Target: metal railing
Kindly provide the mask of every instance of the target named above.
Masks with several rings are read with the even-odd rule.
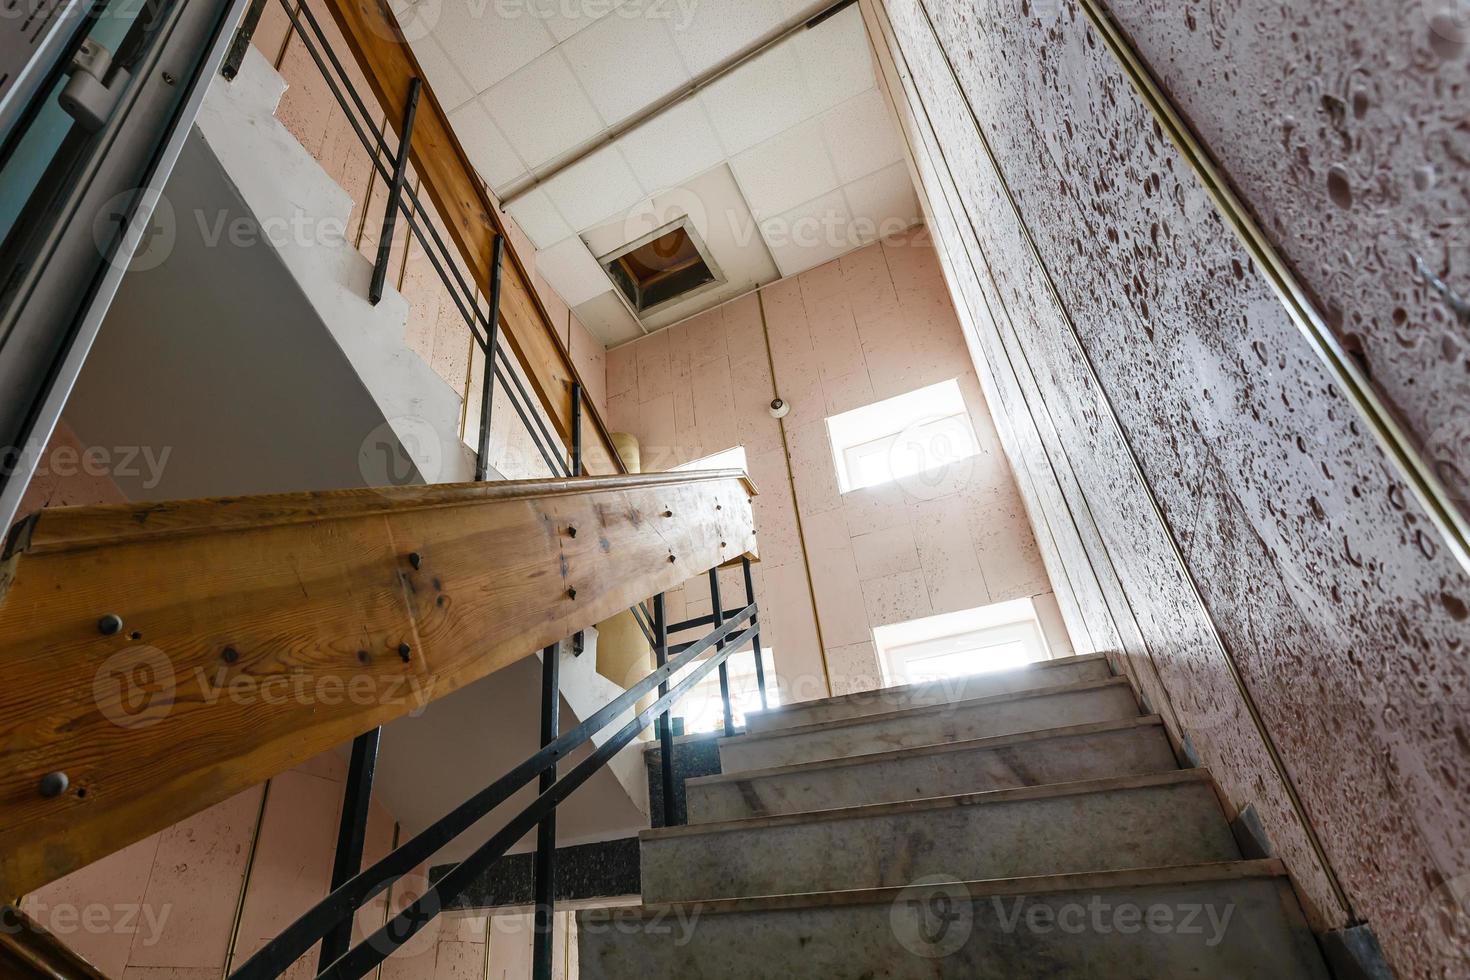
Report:
[[[550,978],[554,924],[555,820],[557,807],[651,724],[656,724],[661,753],[662,823],[675,824],[672,708],[714,670],[724,676],[728,659],[750,643],[760,663],[759,626],[746,559],[747,606],[729,613],[721,611],[698,622],[715,627],[676,653],[670,652],[663,594],[653,596],[650,610],[656,669],[569,732],[558,735],[558,644],[542,650],[541,749],[369,868],[335,883],[332,892],[233,972],[231,980],[264,980],[282,975],[319,940],[346,934],[358,909],[434,855],[532,781],[538,779],[538,796],[416,899],[358,945],[329,950],[325,941],[318,977],[339,980],[364,976],[419,932],[532,829],[537,829],[533,978]],[[593,737],[632,710],[637,714],[568,772],[559,775],[557,763],[593,741]],[[731,712],[727,682],[721,684],[727,730]],[[636,704],[657,688],[657,700],[640,711]],[[718,599],[717,569],[709,569],[713,601]],[[360,811],[365,822],[365,807],[355,807],[351,789],[344,810]],[[766,701],[762,674],[761,701]]]
[[[531,444],[553,478],[580,474],[580,385],[573,385],[574,445],[564,447],[528,389],[500,336],[501,280],[507,246],[503,235],[495,236],[488,301],[482,305],[479,292],[466,277],[424,199],[407,179],[416,113],[423,82],[417,78],[410,80],[397,148],[390,146],[387,132],[375,122],[383,114],[372,112],[318,19],[306,3],[277,0],[286,15],[291,29],[318,70],[372,164],[372,181],[381,179],[388,191],[368,297],[376,305],[384,295],[397,225],[400,218],[423,251],[486,363],[481,388],[476,480],[490,477],[490,431],[497,383],[530,438]],[[235,78],[263,9],[270,0],[253,0],[221,72],[226,78]]]
[[[654,721],[662,754],[663,824],[675,822],[672,707],[712,671],[718,670],[726,734],[734,733],[727,660],[748,643],[753,649],[762,708],[767,704],[751,569],[744,559],[745,608],[727,611],[721,608],[717,570],[708,571],[714,615],[668,625],[662,594],[630,610],[654,654],[657,669],[570,732],[559,736],[559,644],[543,649],[540,734],[541,750],[366,870],[361,870],[366,823],[381,729],[370,730],[354,739],[329,895],[239,967],[231,977],[247,980],[281,976],[319,941],[318,977],[362,977],[409,940],[531,829],[536,828],[534,978],[550,980],[553,929],[556,806]],[[582,476],[582,389],[572,384],[570,446],[562,446],[500,341],[500,293],[506,245],[503,235],[494,239],[488,302],[483,308],[417,191],[406,178],[422,80],[411,79],[395,152],[315,16],[305,3],[277,0],[373,164],[374,180],[382,178],[388,193],[368,299],[375,304],[383,297],[398,219],[420,244],[484,358],[476,480],[490,478],[491,422],[497,384],[553,478]],[[476,850],[364,942],[351,946],[351,925],[358,910],[534,780],[540,795]],[[657,688],[658,698],[564,776],[556,765]],[[253,0],[222,71],[228,79],[236,74],[267,0]],[[670,650],[669,633],[712,625],[706,636]],[[583,652],[583,633],[570,637],[573,654]]]

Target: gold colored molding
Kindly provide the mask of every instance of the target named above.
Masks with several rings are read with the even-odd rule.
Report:
[[[1206,147],[1184,119],[1149,68],[1100,0],[1078,0],[1092,26],[1096,29],[1152,115],[1184,157],[1222,216],[1226,219],[1348,401],[1355,408],[1428,515],[1463,570],[1470,575],[1470,521],[1356,361],[1347,354],[1314,303],[1302,282],[1229,183]]]

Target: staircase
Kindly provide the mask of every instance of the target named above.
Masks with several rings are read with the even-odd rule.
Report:
[[[1158,716],[1142,714],[1126,679],[1114,676],[1103,654],[1040,663],[1021,670],[796,704],[749,716],[748,732],[719,742],[722,774],[689,780],[686,787],[689,824],[647,831],[641,836],[642,908],[588,911],[579,916],[580,968],[584,980],[651,976],[772,978],[1094,977],[1327,978],[1326,968],[1280,861],[1244,859],[1206,769],[1181,769]]]

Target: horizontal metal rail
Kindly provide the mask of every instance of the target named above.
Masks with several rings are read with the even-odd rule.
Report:
[[[232,980],[266,980],[277,977],[327,933],[339,921],[354,914],[361,905],[424,862],[527,784],[627,711],[635,708],[638,701],[721,641],[729,639],[742,624],[754,618],[756,608],[752,605],[649,675],[572,730],[564,734],[476,794],[372,866],[350,879],[285,929],[231,975]],[[742,633],[725,648],[732,653],[747,637]],[[682,684],[673,691],[681,696],[689,688]],[[708,672],[701,667],[699,677]]]

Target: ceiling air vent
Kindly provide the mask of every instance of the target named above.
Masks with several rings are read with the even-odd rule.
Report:
[[[634,313],[640,317],[726,281],[711,258],[705,245],[685,216],[598,259]]]

